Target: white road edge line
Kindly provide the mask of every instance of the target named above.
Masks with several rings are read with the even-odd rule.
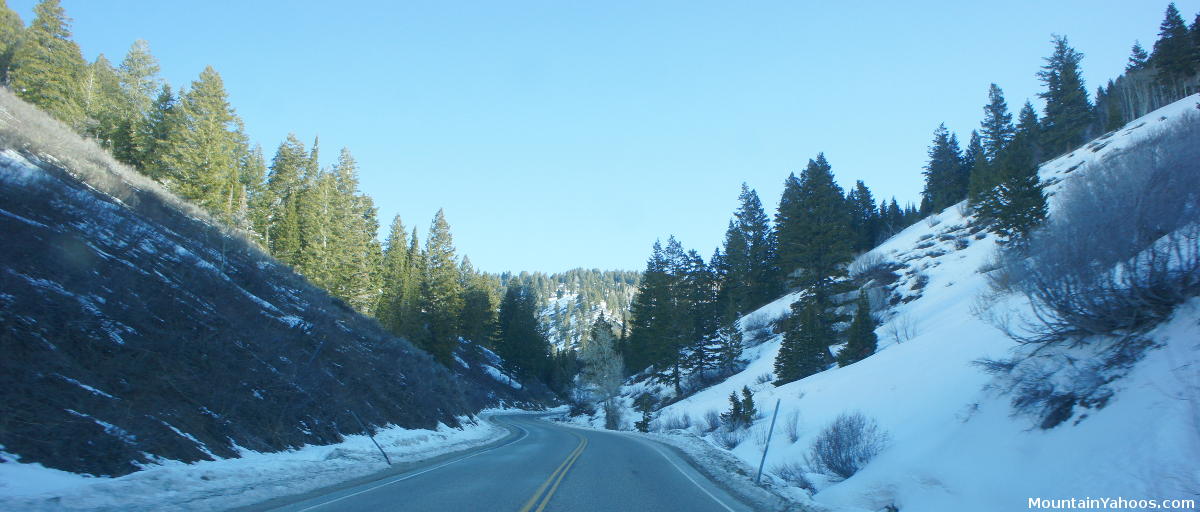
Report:
[[[655,444],[652,441],[648,443],[669,463],[698,488],[713,500],[720,505],[726,510],[730,512],[737,512],[730,507],[716,496],[710,492],[688,474],[679,466],[673,461]]]
[[[296,512],[304,512],[319,508],[348,498],[362,494],[436,470],[461,461],[513,444],[522,440],[529,435],[529,431],[515,424],[509,424],[523,431],[522,436],[509,442],[469,455],[423,470],[419,472],[410,474],[364,489],[360,491],[317,504],[299,510]]]

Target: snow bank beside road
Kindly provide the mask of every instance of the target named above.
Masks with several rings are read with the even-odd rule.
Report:
[[[166,460],[135,473],[115,478],[90,477],[47,468],[39,464],[0,463],[0,510],[97,510],[144,511],[169,509],[178,510],[214,510],[248,505],[279,497],[298,494],[388,469],[378,450],[366,435],[354,435],[334,445],[308,446],[295,450],[275,453],[241,452],[241,457],[188,464]],[[443,454],[476,447],[504,437],[509,430],[485,420],[473,421],[462,417],[463,429],[455,429],[441,425],[433,430],[392,427],[376,432],[375,439],[394,462],[415,462]],[[3,453],[3,459],[13,460],[17,458]]]

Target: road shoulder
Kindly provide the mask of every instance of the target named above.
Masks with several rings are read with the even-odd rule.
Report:
[[[442,453],[428,458],[414,461],[398,462],[386,469],[304,492],[275,498],[250,505],[235,508],[230,510],[241,512],[257,512],[273,510],[329,494],[363,486],[408,473],[421,470],[505,445],[521,437],[525,434],[520,428],[500,422],[491,422],[491,416],[508,413],[497,413],[479,416],[482,421],[488,421],[508,431],[506,435],[485,443],[464,448],[459,450]]]

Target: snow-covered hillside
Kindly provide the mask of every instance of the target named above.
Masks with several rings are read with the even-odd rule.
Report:
[[[599,301],[589,304],[581,293],[561,289],[560,292],[548,298],[541,312],[541,317],[547,327],[547,334],[552,346],[556,350],[577,349],[585,334],[595,320],[602,315],[606,318],[620,320],[622,308],[611,309],[605,301]],[[621,295],[621,304],[626,306],[631,303],[637,287],[630,286],[613,291]]]
[[[801,500],[836,510],[883,510],[891,505],[905,511],[1006,511],[1027,509],[1029,498],[1122,497],[1128,499],[1196,498],[1200,486],[1200,399],[1200,300],[1193,299],[1147,336],[1158,344],[1118,383],[1116,395],[1103,408],[1086,410],[1053,429],[1040,429],[1032,418],[1013,414],[1008,398],[986,388],[992,378],[972,362],[1009,356],[1022,348],[985,319],[1028,313],[1028,303],[1014,295],[991,301],[979,300],[988,290],[985,273],[997,247],[995,235],[971,227],[965,204],[948,209],[898,234],[862,258],[896,263],[900,279],[890,287],[896,303],[881,313],[878,351],[864,360],[778,387],[770,383],[781,334],[743,351],[749,366],[727,380],[660,410],[655,424],[659,429],[684,428],[717,445],[718,435],[708,433],[706,416],[729,409],[728,395],[749,386],[761,415],[731,451],[752,466],[758,466],[775,403],[781,403],[766,463],[768,475],[787,465],[802,464],[816,435],[841,413],[858,411],[875,420],[887,434],[886,448],[861,471],[842,482],[810,474],[817,493],[794,492]],[[1057,192],[1072,176],[1086,173],[1089,166],[1178,122],[1196,122],[1200,95],[1194,95],[1156,111],[1040,167],[1053,217]],[[797,295],[788,295],[742,318],[743,328],[785,315]],[[647,389],[642,383],[625,388],[626,403]],[[630,409],[624,419],[631,424],[639,416]]]

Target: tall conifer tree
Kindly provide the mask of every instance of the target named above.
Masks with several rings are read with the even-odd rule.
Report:
[[[968,177],[965,172],[962,153],[955,135],[951,134],[942,123],[935,132],[934,140],[928,152],[929,160],[925,168],[925,187],[922,193],[924,204],[928,204],[929,210],[922,213],[936,213],[964,199],[967,195]]]
[[[1087,130],[1093,117],[1092,110],[1081,74],[1079,65],[1083,55],[1070,46],[1066,37],[1055,35],[1052,40],[1054,50],[1038,74],[1047,89],[1038,95],[1046,101],[1043,132],[1040,142],[1052,154],[1060,154],[1081,144],[1088,134]]]
[[[1156,80],[1160,85],[1171,91],[1172,97],[1179,97],[1183,95],[1184,79],[1196,73],[1193,43],[1184,20],[1173,2],[1167,8],[1159,32],[1159,38],[1155,43],[1148,62],[1154,66]]]
[[[34,7],[35,17],[30,26],[23,31],[23,36],[12,56],[11,68],[8,74],[9,85],[21,98],[45,110],[55,117],[76,128],[81,127],[85,116],[81,102],[81,84],[86,65],[78,46],[71,38],[70,21],[58,0],[43,0]]]
[[[830,165],[822,153],[814,160],[810,160],[800,178],[790,190],[794,197],[782,201],[776,224],[776,238],[778,242],[778,267],[795,287],[813,287],[816,293],[825,293],[834,278],[844,273],[844,266],[852,257],[852,243],[850,229],[851,215],[841,188],[835,181]],[[785,184],[785,195],[789,194],[789,188]]]
[[[240,174],[240,163],[245,147],[245,138],[241,131],[241,123],[230,104],[220,75],[211,67],[207,67],[181,99],[179,105],[179,128],[170,134],[164,157],[167,183],[174,191],[228,222],[234,223],[244,216],[244,191]]]
[[[857,253],[868,250],[875,246],[879,233],[879,219],[872,193],[862,180],[857,180],[854,188],[847,196],[847,203],[851,211],[851,230],[854,238],[853,251]]]
[[[462,291],[457,260],[452,236],[443,211],[439,209],[432,223],[426,243],[424,269],[422,284],[422,308],[428,332],[427,338],[421,344],[446,366],[450,365],[460,331],[459,319],[462,309]]]
[[[989,160],[994,158],[1011,140],[1014,134],[1014,127],[1012,123],[1012,116],[1009,112],[1003,93],[1000,87],[993,83],[989,86],[988,99],[988,104],[984,106],[984,118],[981,124],[980,135],[982,144],[985,154]]]
[[[876,325],[870,310],[870,302],[864,290],[860,292],[854,317],[846,332],[847,338],[846,344],[838,354],[837,359],[839,366],[847,366],[868,357],[874,353],[877,347],[877,337],[874,332]]]
[[[831,361],[828,346],[832,343],[834,334],[828,323],[824,309],[816,300],[804,299],[791,304],[792,315],[790,320],[774,364],[774,371],[776,376],[775,385],[780,386],[823,371]]]
[[[300,210],[301,195],[303,188],[302,177],[308,154],[303,143],[293,134],[289,134],[287,138],[278,148],[271,164],[267,187],[270,198],[271,210],[268,234],[268,246],[272,255],[284,262],[294,266],[299,263],[302,249]]]
[[[14,54],[21,41],[24,29],[24,24],[19,15],[6,5],[5,0],[0,0],[0,84],[8,84],[8,76]]]
[[[724,246],[722,294],[724,300],[732,303],[738,311],[745,312],[771,301],[779,290],[774,266],[776,245],[772,230],[757,193],[743,183],[739,198],[739,206],[727,229]]]
[[[141,157],[146,148],[142,145],[145,141],[138,137],[142,126],[146,122],[154,107],[156,95],[160,89],[162,80],[158,78],[159,68],[158,61],[151,55],[147,41],[137,40],[130,48],[116,71],[122,95],[121,113],[112,135],[112,151],[115,159],[144,170],[145,165]]]
[[[507,288],[498,313],[498,321],[500,337],[497,349],[508,367],[519,375],[529,378],[544,379],[550,363],[549,344],[537,318],[537,304],[536,297],[530,287],[512,282]]]

